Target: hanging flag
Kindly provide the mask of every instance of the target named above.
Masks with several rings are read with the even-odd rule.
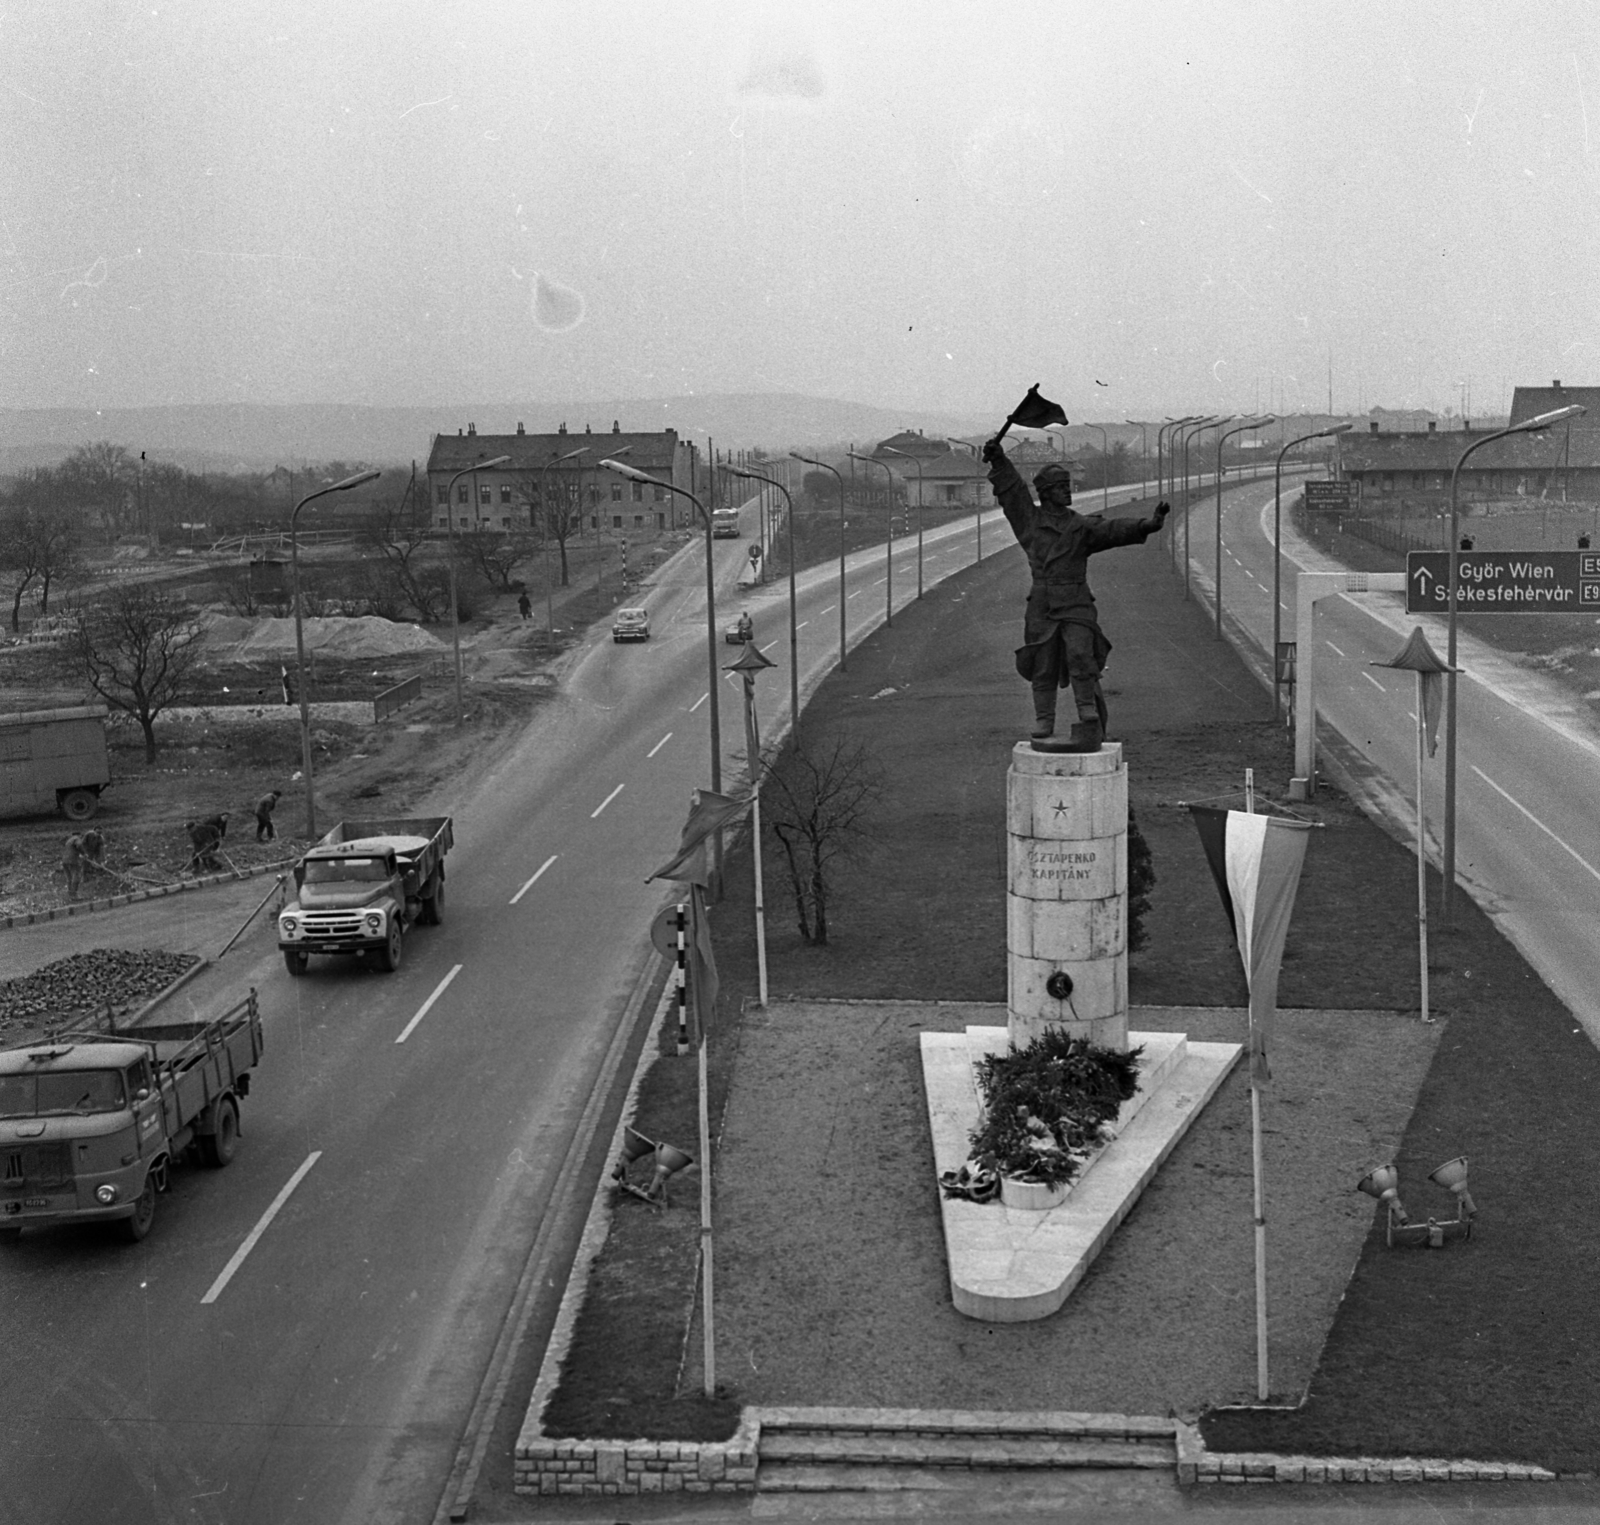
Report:
[[[1249,990],[1249,1043],[1252,1085],[1260,1086],[1271,1080],[1268,1056],[1282,954],[1304,858],[1310,823],[1191,804],[1190,809],[1237,942]]]
[[[696,882],[690,888],[688,956],[690,1046],[698,1048],[714,1025],[715,1007],[719,985],[704,888]]]
[[[679,849],[672,859],[647,877],[647,883],[659,877],[704,886],[710,883],[710,866],[706,849],[707,840],[720,828],[735,819],[748,803],[748,797],[732,797],[706,790],[695,790],[689,817],[684,827]]]
[[[1443,700],[1444,674],[1455,670],[1432,649],[1421,626],[1416,626],[1401,651],[1390,661],[1369,664],[1396,669],[1416,671],[1419,677],[1420,701],[1419,721],[1424,728],[1430,758],[1436,753]]]
[[[1039,395],[1039,383],[1029,387],[1026,396],[1008,418],[1008,423],[1025,427],[1042,429],[1051,425],[1068,425],[1068,418],[1060,405]]]

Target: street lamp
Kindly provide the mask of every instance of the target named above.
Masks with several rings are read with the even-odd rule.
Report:
[[[1102,513],[1108,511],[1109,505],[1109,471],[1110,467],[1108,435],[1107,430],[1102,426],[1090,423],[1083,426],[1098,431],[1102,437],[1102,462],[1103,494]]]
[[[736,475],[752,480],[765,483],[783,493],[786,503],[788,558],[791,694],[791,733],[798,736],[798,675],[796,577],[794,541],[794,509],[791,495],[787,487],[776,479],[748,471],[738,471]]]
[[[1188,454],[1190,441],[1205,430],[1230,421],[1233,415],[1218,417],[1203,417],[1196,420],[1189,428],[1182,430],[1182,481],[1184,496],[1184,530],[1183,545],[1185,600],[1190,598],[1190,541],[1191,491]]]
[[[977,545],[976,551],[977,562],[981,564],[981,522],[983,507],[983,498],[980,490],[975,500],[976,505],[975,522]],[[971,451],[975,459],[981,459],[981,454],[978,448],[969,442],[946,437],[948,443],[959,445]],[[918,597],[922,597],[921,586],[921,551],[920,476],[919,479],[919,586]]]
[[[1216,507],[1215,530],[1215,607],[1216,639],[1220,640],[1222,635],[1222,504],[1223,448],[1226,439],[1236,434],[1258,428],[1275,420],[1271,415],[1249,419],[1219,433],[1217,443]]]
[[[306,783],[307,835],[314,841],[316,836],[312,757],[309,724],[309,706],[307,690],[300,591],[298,569],[298,552],[296,526],[299,513],[311,502],[326,495],[349,490],[379,477],[382,473],[375,469],[359,473],[307,495],[292,510],[290,518],[290,543],[297,660],[297,681],[300,704],[303,771]]]
[[[918,485],[917,500],[917,600],[923,598],[923,535],[924,511],[923,469],[920,457],[888,445],[882,445],[883,450],[910,460],[916,469]],[[981,556],[981,516],[979,526],[979,547]]]
[[[675,484],[650,475],[611,457],[601,459],[598,465],[634,482],[650,484],[689,499],[701,516],[704,530],[709,688],[709,719],[712,783],[713,792],[721,793],[720,717],[719,712],[719,677],[715,607],[714,550],[711,517],[705,506],[695,494]]]
[[[550,646],[554,651],[553,602],[552,580],[549,563],[549,543],[551,522],[551,512],[548,494],[549,472],[552,466],[588,453],[590,447],[581,447],[560,455],[553,452],[541,470],[540,500],[545,514],[544,558],[547,590],[547,633]],[[580,480],[579,516],[581,526],[581,484]]]
[[[1280,699],[1280,687],[1278,679],[1278,655],[1281,645],[1281,473],[1284,458],[1289,450],[1309,440],[1342,434],[1354,427],[1351,423],[1346,423],[1304,435],[1285,444],[1278,454],[1275,467],[1274,520],[1274,600],[1272,660],[1273,668],[1273,718],[1275,722],[1281,718]]]
[[[887,500],[888,512],[888,530],[886,544],[886,607],[885,626],[892,624],[892,530],[893,520],[894,474],[888,463],[852,451],[847,452],[850,458],[881,467],[885,471],[889,481]]]
[[[838,482],[840,498],[839,583],[838,607],[839,611],[839,671],[846,671],[846,620],[845,605],[846,601],[845,582],[846,575],[845,560],[845,489],[842,475],[835,468],[820,460],[791,451],[790,457],[831,472]]]
[[[601,507],[598,501],[594,505],[594,538],[596,561],[596,589],[597,611],[603,607],[603,554],[600,535],[599,522],[601,515]],[[615,459],[631,452],[633,445],[622,445],[610,453],[610,459]],[[582,467],[579,471],[580,487],[580,514],[581,512]]]
[[[1468,456],[1485,445],[1514,433],[1537,432],[1587,411],[1580,405],[1570,405],[1536,416],[1505,429],[1490,433],[1465,446],[1452,473],[1450,492],[1448,639],[1446,687],[1446,742],[1441,924],[1448,929],[1451,921],[1455,865],[1457,694],[1457,636],[1459,539],[1458,484],[1460,472]]]
[[[1147,421],[1125,419],[1125,423],[1139,428],[1141,432],[1141,476],[1147,464]]]
[[[1167,442],[1164,438],[1169,432],[1198,421],[1201,415],[1190,415],[1175,419],[1168,417],[1158,429],[1158,498],[1167,496],[1168,480],[1173,462],[1168,456],[1164,448]],[[1175,449],[1175,433],[1171,439]]]
[[[450,479],[447,489],[447,529],[450,555],[449,584],[454,662],[456,706],[456,726],[462,726],[464,719],[462,664],[459,637],[459,623],[457,595],[456,555],[453,500],[455,484],[464,476],[509,462],[511,456],[503,454],[488,460],[478,462],[455,473]],[[474,520],[477,516],[477,504],[473,502]]]

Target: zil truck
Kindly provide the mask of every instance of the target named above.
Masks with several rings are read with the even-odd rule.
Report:
[[[739,508],[718,508],[711,512],[712,538],[740,538],[741,534]]]
[[[248,1095],[252,1071],[264,1052],[262,1025],[254,991],[215,1019],[135,1026],[108,1036],[71,1034],[0,1053],[0,1239],[17,1240],[23,1229],[81,1222],[110,1222],[130,1241],[141,1241],[151,1230],[158,1193],[166,1189],[169,1167],[187,1152],[218,1169],[233,1160],[240,1140],[240,1099]]]
[[[110,781],[106,731],[107,708],[100,704],[23,712],[0,717],[0,815],[43,814],[58,809],[75,823],[88,820],[97,812],[101,792]]]
[[[296,898],[278,914],[278,944],[290,975],[303,976],[311,954],[372,954],[379,968],[392,972],[400,966],[405,935],[414,924],[438,925],[443,919],[445,887],[444,857],[454,842],[451,818],[363,819],[341,821],[310,849],[295,868]]]

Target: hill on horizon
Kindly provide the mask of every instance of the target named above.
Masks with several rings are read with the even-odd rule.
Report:
[[[435,408],[313,404],[203,404],[114,409],[0,409],[0,472],[54,464],[84,445],[105,440],[193,470],[250,471],[338,460],[386,465],[425,461],[434,435],[475,428],[479,434],[514,433],[520,423],[531,433],[555,432],[563,422],[570,433],[609,432],[615,420],[629,431],[673,428],[705,449],[708,437],[718,450],[759,447],[771,452],[854,443],[859,448],[909,428],[932,435],[969,434],[996,427],[998,421],[912,409],[896,409],[798,394],[731,394],[527,404],[503,403],[450,404]]]

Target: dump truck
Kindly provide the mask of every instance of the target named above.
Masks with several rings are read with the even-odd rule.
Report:
[[[718,508],[711,513],[712,533],[713,538],[739,538],[741,534],[739,509],[735,508]]]
[[[85,822],[97,812],[101,790],[111,781],[105,727],[108,709],[100,704],[30,711],[0,717],[0,815],[45,814],[58,809],[72,821]]]
[[[290,975],[303,976],[311,954],[372,954],[381,969],[392,972],[400,966],[405,935],[413,924],[436,925],[443,920],[445,885],[444,857],[454,842],[451,817],[346,820],[333,827],[301,860],[294,870],[297,896],[278,916],[278,944]]]
[[[72,1034],[0,1052],[0,1239],[17,1239],[24,1228],[97,1221],[115,1224],[124,1237],[137,1243],[151,1231],[158,1193],[166,1189],[169,1169],[187,1151],[214,1168],[226,1167],[235,1156],[240,1140],[240,1099],[248,1095],[252,1072],[263,1052],[263,1031],[255,991],[214,1019],[136,1025],[114,1034]]]

